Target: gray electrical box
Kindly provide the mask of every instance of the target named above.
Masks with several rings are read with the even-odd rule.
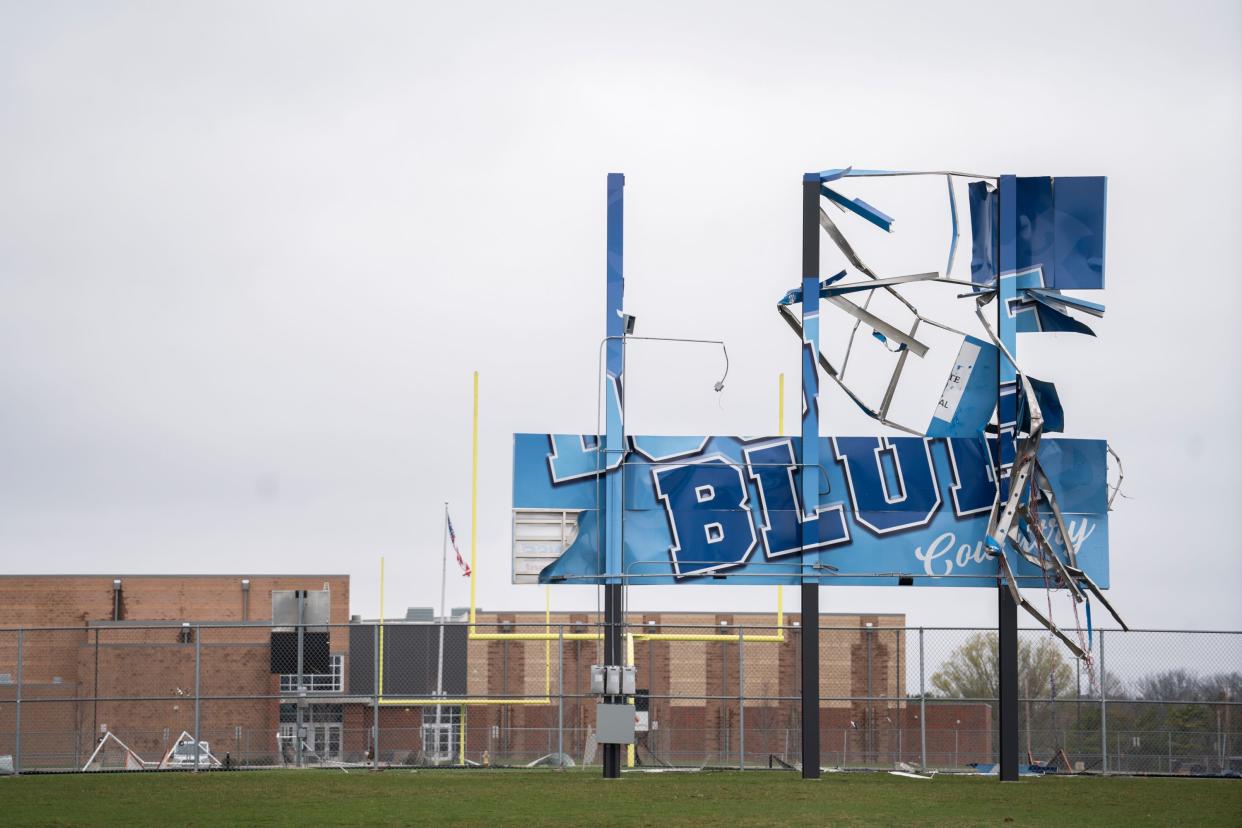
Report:
[[[632,744],[634,740],[636,713],[635,706],[631,704],[611,704],[597,703],[596,708],[596,734],[597,742],[601,744]]]
[[[635,696],[636,684],[636,668],[632,666],[614,666],[592,665],[590,675],[590,693],[594,695],[623,696]]]

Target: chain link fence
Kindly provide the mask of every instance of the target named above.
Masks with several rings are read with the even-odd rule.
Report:
[[[374,622],[302,628],[248,624],[118,623],[68,629],[0,629],[0,772],[324,766],[589,766],[601,763],[589,669],[602,661],[602,627],[589,622],[549,623],[515,615],[513,621],[489,624]],[[1023,630],[1019,641],[1020,737],[1024,763],[1055,765],[1060,772],[1217,774],[1242,772],[1242,632],[1098,631],[1082,642],[1092,658],[1078,660],[1043,630]],[[821,760],[825,766],[887,769],[902,763],[927,769],[968,770],[997,761],[997,661],[994,629],[837,626],[828,618],[820,636]],[[792,768],[800,764],[800,627],[749,626],[742,620],[670,625],[655,616],[633,621],[622,629],[628,662],[636,667],[636,736],[625,762],[635,767]]]

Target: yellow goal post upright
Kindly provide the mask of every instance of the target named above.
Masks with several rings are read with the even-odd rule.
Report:
[[[483,705],[511,705],[546,706],[554,703],[551,691],[551,641],[556,640],[600,641],[603,637],[601,632],[569,633],[551,631],[550,588],[545,586],[545,630],[541,633],[482,633],[477,630],[478,526],[478,480],[479,374],[473,371],[471,478],[470,600],[468,614],[468,641],[543,641],[545,645],[545,686],[543,698],[525,698],[466,697],[453,699],[435,698],[385,697],[383,687],[384,661],[385,588],[384,557],[380,557],[380,605],[377,690],[377,701],[380,706],[427,706],[435,704],[461,706],[461,726],[459,730],[458,760],[463,766],[466,762],[466,716],[468,707]],[[719,643],[784,643],[783,587],[777,584],[777,633],[773,635],[652,633],[627,633],[626,638],[626,664],[633,665],[634,641],[655,641]],[[778,404],[779,434],[784,435],[784,373],[778,377]],[[634,747],[630,744],[627,754],[627,766],[634,767]]]
[[[468,640],[518,640],[537,641],[541,640],[592,641],[602,640],[603,634],[599,632],[579,633],[479,633],[476,624],[476,580],[478,576],[477,541],[478,490],[479,374],[477,370],[473,374],[472,456],[471,469],[472,480],[471,507],[470,598]],[[723,643],[738,643],[743,639],[740,634],[633,633],[635,640]],[[784,643],[783,588],[777,585],[777,635],[747,635],[743,640],[753,643]],[[779,405],[780,434],[784,435],[784,373],[779,376]]]

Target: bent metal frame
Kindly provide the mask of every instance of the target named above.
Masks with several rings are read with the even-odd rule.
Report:
[[[1108,492],[1106,441],[1043,437],[1064,428],[1064,414],[1054,385],[1025,375],[1015,359],[1018,332],[1094,333],[1069,311],[1101,317],[1103,306],[1063,292],[1103,288],[1106,181],[1099,177],[1028,177],[843,169],[807,173],[802,180],[802,281],[779,301],[777,310],[801,342],[803,412],[800,437],[645,437],[624,432],[624,362],[634,319],[623,311],[623,174],[607,178],[607,283],[602,435],[516,434],[514,446],[514,576],[546,583],[593,583],[604,590],[604,664],[623,665],[623,590],[632,583],[775,583],[801,586],[802,776],[819,777],[819,587],[824,583],[995,587],[997,591],[1000,671],[1000,780],[1018,777],[1017,609],[1020,605],[1076,654],[1090,661],[1090,595],[1117,617],[1102,591],[1108,587],[1107,513],[1120,485]],[[945,271],[883,277],[863,263],[823,204],[889,233],[895,220],[877,208],[840,190],[849,178],[909,175],[942,175],[947,183],[950,241]],[[921,324],[961,336],[960,350],[927,426],[917,430],[889,418],[890,403],[911,353],[919,359],[930,349],[916,337]],[[819,437],[819,374],[820,370],[872,419],[915,437]],[[977,338],[921,314],[899,289],[909,283],[953,285],[971,302],[986,337]],[[893,355],[894,367],[882,401],[871,405],[845,380],[851,350],[876,341]],[[1087,610],[1087,639],[1079,621],[1072,637],[1023,597],[1020,587],[1062,591]],[[838,363],[821,352],[821,301],[855,318],[845,353]],[[969,280],[951,278],[960,233],[954,181],[968,179],[972,252]],[[862,280],[846,281],[847,269],[821,281],[820,231],[826,233]],[[885,292],[903,307],[903,325],[871,311],[871,298]],[[964,539],[954,563],[937,572],[932,566],[944,538]],[[620,744],[604,745],[604,777],[620,776]],[[550,550],[547,534],[521,535],[524,526],[559,523],[560,543]],[[604,704],[624,704],[624,696],[604,696]],[[984,312],[995,301],[995,328]],[[924,571],[910,567],[912,548]],[[873,332],[855,343],[860,325]]]

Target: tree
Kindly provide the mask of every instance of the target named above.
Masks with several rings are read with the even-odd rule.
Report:
[[[1237,700],[1242,697],[1242,673],[1223,673],[1202,677],[1184,669],[1174,669],[1143,677],[1137,684],[1139,696],[1145,700],[1158,701],[1208,701]]]
[[[1211,675],[1203,680],[1204,698],[1211,701],[1237,701],[1242,700],[1242,673],[1234,672],[1232,673],[1222,673]]]
[[[957,649],[931,677],[931,685],[941,696],[953,698],[999,699],[999,651],[997,634],[993,633],[976,633]],[[1062,698],[1074,695],[1077,689],[1074,672],[1064,655],[1061,645],[1047,638],[1036,641],[1020,640],[1018,650],[1019,695],[1024,698]]]
[[[1174,669],[1146,676],[1137,682],[1137,690],[1139,697],[1145,700],[1180,701],[1201,700],[1202,683],[1198,676],[1184,669]]]
[[[1033,738],[1037,731],[1048,733],[1051,743],[1041,746],[1050,755],[1062,745],[1055,726],[1055,706],[1046,703],[1037,711],[1033,709],[1032,699],[1052,700],[1074,695],[1077,691],[1074,673],[1063,654],[1062,646],[1046,637],[1034,642],[1020,639],[1018,649],[1018,695],[1024,700],[1025,726],[1028,758],[1034,761]],[[997,633],[975,633],[931,676],[932,687],[946,697],[993,700],[999,698],[999,650]]]
[[[1175,770],[1181,764],[1212,766],[1219,755],[1231,755],[1233,708],[1231,703],[1242,697],[1242,673],[1221,673],[1203,676],[1184,669],[1173,669],[1145,676],[1136,683],[1139,697],[1146,702],[1181,702],[1177,704],[1144,704],[1134,717],[1136,724],[1144,730],[1164,732],[1169,760],[1169,770]],[[1174,756],[1179,757],[1178,763],[1174,764]]]

